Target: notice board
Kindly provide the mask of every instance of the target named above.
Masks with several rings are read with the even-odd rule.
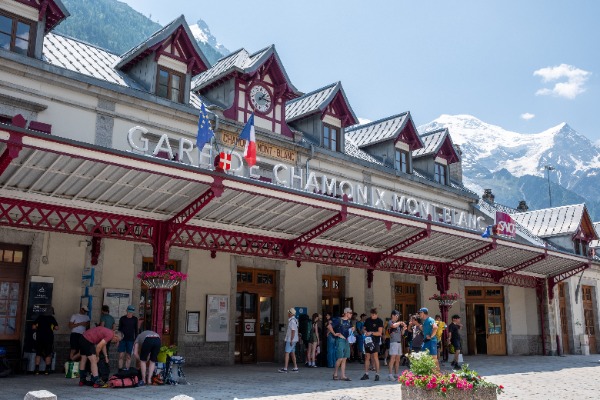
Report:
[[[229,295],[207,295],[206,327],[206,342],[225,342],[229,341]]]
[[[109,305],[110,315],[114,317],[117,322],[120,317],[127,313],[127,307],[131,304],[132,296],[132,291],[124,289],[104,289],[104,300],[103,305]]]

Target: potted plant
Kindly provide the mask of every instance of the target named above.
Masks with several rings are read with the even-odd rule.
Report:
[[[151,289],[171,289],[176,286],[182,281],[187,280],[187,274],[186,274],[172,270],[162,270],[158,271],[142,271],[137,274],[137,278],[141,280],[144,285]]]
[[[459,372],[445,373],[436,372],[436,364],[432,356],[425,352],[408,354],[410,361],[410,370],[405,370],[398,380],[401,385],[402,398],[415,398],[427,400],[443,397],[451,399],[467,399],[488,400],[497,399],[497,394],[502,393],[504,387],[487,381],[465,365]]]
[[[451,306],[457,301],[460,297],[458,293],[449,293],[437,294],[438,293],[435,294],[428,299],[433,300],[437,300],[440,305]]]

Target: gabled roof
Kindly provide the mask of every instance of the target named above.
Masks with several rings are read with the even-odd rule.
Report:
[[[187,54],[182,55],[184,58],[193,75],[203,72],[209,68],[210,64],[199,47],[183,15],[182,15],[153,34],[146,40],[122,55],[115,67],[117,69],[125,69],[134,64],[139,60],[146,57],[156,51],[160,52],[163,46],[168,39],[173,38],[172,42],[173,46],[177,43],[180,51]]]
[[[449,132],[447,128],[443,128],[438,130],[432,131],[421,135],[420,137],[424,145],[424,147],[413,152],[413,158],[418,158],[426,156],[431,156],[445,158],[449,164],[460,161],[460,158],[456,152],[453,145]]]
[[[379,161],[370,155],[363,151],[358,148],[358,147],[352,139],[346,138],[345,142],[345,154],[360,159],[367,161],[371,163],[383,166],[383,163]]]
[[[389,140],[394,140],[394,142],[400,140],[406,142],[414,150],[422,148],[423,144],[418,135],[409,111],[365,124],[351,127],[345,130],[346,138],[350,138],[361,148]]]
[[[48,33],[61,22],[71,14],[60,0],[48,0],[44,1],[30,0],[16,0],[19,2],[39,10],[38,20],[42,21],[46,18],[46,23],[44,33]]]
[[[291,100],[286,103],[286,120],[288,123],[316,113],[324,113],[330,105],[339,109],[343,127],[357,124],[358,120],[350,105],[343,89],[341,82],[337,82],[316,90],[295,99]]]
[[[263,64],[275,62],[274,68],[279,72],[280,79],[285,81],[287,91],[294,97],[301,95],[301,92],[293,86],[285,70],[276,50],[274,44],[252,54],[242,48],[220,59],[209,69],[194,78],[192,82],[192,91],[199,91],[210,86],[235,74],[248,75],[254,75]]]
[[[591,222],[585,222],[590,220],[585,204],[577,204],[520,213],[510,215],[516,222],[525,227],[531,232],[537,236],[542,237],[547,237],[563,235],[573,235],[579,232],[581,226],[586,224],[590,225],[587,230],[592,231]],[[598,239],[598,235],[594,232],[587,232],[592,234],[594,239]]]

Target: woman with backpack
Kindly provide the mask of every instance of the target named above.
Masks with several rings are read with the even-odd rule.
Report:
[[[313,313],[311,321],[311,327],[308,334],[308,340],[307,362],[309,368],[316,368],[316,358],[317,348],[320,343],[320,335],[319,322],[320,318],[318,313]]]

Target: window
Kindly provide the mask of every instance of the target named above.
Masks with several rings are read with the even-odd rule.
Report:
[[[439,183],[445,185],[447,184],[446,175],[446,166],[443,165],[439,163],[435,163],[434,168],[434,181]]]
[[[0,14],[0,48],[8,50],[25,55],[30,55],[31,51],[31,41],[32,23],[14,16]]]
[[[405,173],[409,173],[409,168],[408,164],[409,160],[409,156],[408,152],[396,149],[395,151],[394,168],[398,171],[404,172]]]
[[[339,138],[339,129],[328,125],[323,124],[323,147],[333,151],[339,151],[339,145],[340,147]]]
[[[574,250],[575,254],[586,256],[588,255],[588,242],[583,240],[578,239],[574,239]]]
[[[159,69],[157,83],[157,89],[156,94],[160,97],[166,98],[175,102],[183,102],[183,90],[182,86],[185,80],[183,75],[171,70],[166,69],[160,66]]]

